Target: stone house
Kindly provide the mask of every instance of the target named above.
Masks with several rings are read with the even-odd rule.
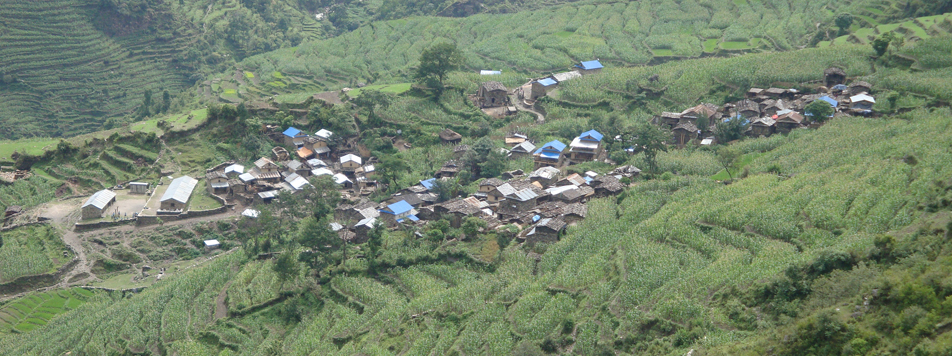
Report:
[[[149,190],[150,185],[149,183],[141,182],[132,182],[128,184],[130,192],[130,194],[147,194]]]
[[[870,83],[863,81],[853,81],[848,87],[848,91],[849,95],[857,95],[870,92],[872,87]]]
[[[553,140],[543,145],[533,153],[534,159],[534,163],[537,168],[545,166],[561,166],[564,152],[566,148],[565,144],[557,140]]]
[[[689,122],[684,122],[675,127],[672,131],[673,135],[673,142],[678,145],[684,145],[698,137],[698,129],[693,123]]]
[[[538,194],[530,188],[527,188],[520,190],[506,196],[506,199],[499,203],[498,212],[508,214],[517,214],[533,209],[537,204]]]
[[[362,158],[356,155],[352,154],[348,154],[340,158],[341,168],[342,171],[352,173],[356,171],[357,169],[362,167]]]
[[[762,118],[758,119],[755,119],[751,124],[748,130],[747,134],[752,137],[760,137],[762,136],[767,137],[771,135],[775,132],[775,125],[776,121],[772,118]]]
[[[460,172],[460,168],[455,160],[451,160],[446,162],[435,175],[436,178],[449,178],[454,177]]]
[[[477,98],[480,108],[487,108],[508,106],[510,102],[507,89],[501,82],[495,81],[481,83],[477,93]]]
[[[272,149],[272,156],[274,160],[280,162],[288,160],[290,157],[289,152],[283,147],[278,146],[273,148]]]
[[[739,101],[734,104],[734,112],[737,114],[749,119],[759,117],[761,116],[761,111],[758,103],[754,102],[755,101],[745,99]]]
[[[85,201],[81,208],[82,220],[93,219],[99,219],[110,205],[116,201],[116,193],[109,190],[102,190],[95,193]]]
[[[183,176],[173,180],[170,184],[160,200],[160,210],[166,210],[171,211],[184,210],[188,203],[194,189],[198,182],[197,180],[188,176]]]
[[[570,160],[573,162],[583,162],[595,160],[602,151],[601,142],[603,135],[595,130],[591,130],[584,132],[570,143],[568,155]]]
[[[824,72],[825,86],[828,88],[832,88],[832,87],[840,84],[844,84],[846,80],[846,73],[842,68],[832,67],[825,70]]]
[[[558,241],[561,234],[564,230],[567,224],[560,218],[544,218],[539,220],[536,224],[525,236],[526,243],[533,244],[542,242],[549,243],[553,243]]]
[[[487,201],[490,203],[498,203],[506,199],[506,197],[516,192],[516,191],[512,185],[508,183],[504,183],[495,187],[487,193]]]
[[[558,168],[551,167],[545,166],[547,167],[541,167],[532,172],[529,176],[530,182],[538,182],[540,186],[544,187],[555,183],[558,177],[561,172]]]
[[[509,152],[509,157],[514,158],[519,158],[531,155],[536,148],[535,145],[528,141],[523,141],[512,148]]]
[[[803,126],[803,116],[798,113],[792,111],[785,114],[779,116],[776,122],[776,132],[785,134],[788,133],[794,129],[799,128]]]
[[[562,209],[563,213],[562,219],[568,224],[573,224],[585,219],[587,212],[587,206],[583,204],[577,203],[567,205]]]
[[[292,127],[290,127],[282,133],[284,140],[284,144],[296,146],[302,146],[307,135],[299,129]]]
[[[207,189],[210,194],[221,195],[227,195],[229,191],[229,180],[227,176],[221,171],[214,171],[206,173],[206,177]]]
[[[546,78],[538,80],[531,82],[531,93],[528,99],[532,100],[536,100],[540,97],[547,95],[547,93],[553,90],[557,87],[558,83],[555,79],[551,78]]]

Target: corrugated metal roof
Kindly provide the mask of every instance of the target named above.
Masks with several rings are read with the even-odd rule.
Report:
[[[245,209],[242,213],[243,216],[253,218],[257,218],[260,213],[258,210],[253,210],[255,209],[247,208],[249,209]]]
[[[557,81],[551,78],[544,78],[546,79],[539,80],[538,83],[543,86],[549,86],[556,85],[557,83]]]
[[[583,141],[581,137],[577,137],[571,142],[570,146],[573,148],[584,148],[588,149],[593,150],[597,149],[599,145],[599,142],[595,142],[586,140]]]
[[[296,190],[300,190],[304,188],[305,186],[309,184],[308,180],[305,178],[298,176],[298,177],[288,183]]]
[[[537,198],[538,196],[531,188],[527,188],[514,193],[506,198],[508,199],[512,199],[520,201],[526,201]]]
[[[316,136],[321,137],[327,139],[331,138],[333,136],[333,132],[330,131],[325,129],[322,129],[315,133]]]
[[[527,153],[531,152],[536,149],[536,146],[532,144],[532,143],[528,141],[525,141],[515,146],[511,151],[519,152],[523,152]]]
[[[827,102],[834,107],[837,107],[838,105],[838,101],[828,96],[824,96],[820,98],[819,99]]]
[[[428,190],[432,189],[436,180],[436,178],[431,178],[426,180],[420,181],[420,183],[421,185]]]
[[[404,200],[388,205],[387,208],[389,211],[384,212],[391,212],[396,215],[398,215],[406,213],[413,209],[411,205]]]
[[[311,159],[307,161],[308,165],[313,168],[327,167],[327,164],[323,161],[319,159]]]
[[[344,184],[349,182],[352,183],[352,182],[346,175],[339,173],[333,176],[335,183],[340,184]]]
[[[565,151],[566,145],[558,140],[553,140],[543,145],[538,149],[537,149],[535,153],[540,153],[543,151],[556,151],[560,152]]]
[[[239,179],[244,182],[247,183],[255,180],[256,178],[250,173],[244,173],[240,175],[239,174]]]
[[[553,78],[559,82],[563,82],[577,78],[581,77],[580,73],[576,71],[567,71],[569,72],[564,72],[555,74],[554,73]]]
[[[362,158],[353,154],[348,154],[340,158],[340,162],[342,163],[351,162],[351,161],[355,162],[359,165],[360,164],[362,164]]]
[[[335,232],[340,230],[343,229],[343,225],[340,224],[336,222],[331,222],[329,225],[333,232],[334,230]]]
[[[355,227],[364,226],[371,228],[373,228],[376,223],[376,218],[372,217],[371,218],[367,218],[359,221],[355,226]]]
[[[288,137],[293,137],[291,138],[297,137],[301,134],[301,130],[298,129],[293,127],[290,127],[282,133]]]
[[[275,190],[271,191],[262,192],[258,193],[258,196],[263,199],[268,199],[277,197],[279,195],[279,191]]]
[[[874,103],[876,102],[874,98],[872,96],[864,94],[863,94],[858,95],[850,97],[851,103],[866,102]]]
[[[480,73],[480,75],[501,75],[502,73],[501,71],[491,70],[481,70]]]
[[[507,196],[515,193],[516,191],[514,187],[508,183],[495,187],[497,191],[504,196]]]
[[[224,171],[226,174],[231,173],[235,173],[240,174],[244,173],[245,167],[241,165],[235,164],[225,167]]]
[[[315,176],[329,175],[333,176],[335,174],[330,169],[322,167],[322,168],[315,169],[311,171],[312,175]]]
[[[116,197],[116,193],[109,190],[102,190],[95,193],[87,199],[87,201],[82,205],[82,209],[88,206],[93,206],[101,210],[106,208],[105,207]]]
[[[588,70],[603,68],[603,66],[600,62],[599,60],[594,60],[590,61],[585,61],[580,63],[579,67],[583,69]]]
[[[188,176],[183,176],[173,180],[159,202],[163,202],[173,200],[183,204],[187,202],[194,189],[198,182],[197,180]]]
[[[593,129],[582,133],[579,137],[583,139],[589,139],[587,138],[593,139],[597,141],[601,141],[603,137],[603,134]]]
[[[556,177],[560,172],[559,168],[549,167],[542,167],[530,173],[530,178],[534,178],[537,177],[545,179],[552,179]]]

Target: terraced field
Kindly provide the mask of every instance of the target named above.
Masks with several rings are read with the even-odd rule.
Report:
[[[85,303],[94,296],[93,292],[79,288],[62,290],[44,293],[32,294],[0,307],[0,335],[11,333],[19,333],[28,332],[44,326],[56,316],[77,308]]]
[[[9,138],[43,136],[52,137],[95,131],[100,128],[102,118],[131,112],[141,101],[145,89],[164,90],[176,90],[188,86],[186,74],[172,63],[179,49],[190,36],[159,32],[151,36],[110,37],[97,29],[88,13],[95,10],[86,2],[77,0],[8,1],[0,8],[0,40],[4,45],[0,47],[0,71],[3,75],[0,85],[0,115],[5,118],[0,124],[0,136]]]
[[[863,21],[863,27],[858,27],[852,34],[841,36],[832,41],[824,41],[819,44],[820,48],[832,45],[841,45],[849,43],[856,44],[868,44],[883,34],[890,32],[903,36],[908,42],[917,41],[933,37],[947,35],[952,33],[952,13],[917,18],[902,22],[897,23],[881,24],[868,16],[859,16]]]

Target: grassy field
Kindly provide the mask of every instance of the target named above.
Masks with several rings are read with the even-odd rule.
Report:
[[[0,337],[14,332],[21,333],[29,332],[44,326],[55,317],[78,308],[94,297],[94,293],[79,287],[65,290],[33,294],[17,299],[0,307]]]
[[[48,225],[39,225],[19,228],[1,233],[3,243],[0,247],[0,283],[6,283],[21,277],[54,272],[73,258],[73,254],[69,251],[60,238],[59,233],[53,228]]]
[[[55,139],[29,138],[31,139],[9,140],[4,140],[0,141],[0,159],[9,160],[13,152],[28,153],[26,154],[38,155],[49,149],[54,149],[59,140]]]
[[[411,83],[401,83],[397,84],[390,84],[372,85],[361,88],[354,89],[346,93],[348,97],[354,98],[360,95],[361,91],[366,90],[375,90],[387,93],[397,94],[401,94],[410,90],[411,86]]]

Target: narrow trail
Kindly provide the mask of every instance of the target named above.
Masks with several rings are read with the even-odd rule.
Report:
[[[229,280],[223,288],[219,294],[216,300],[216,306],[214,316],[214,320],[217,320],[225,318],[228,316],[227,309],[227,305],[225,304],[225,300],[227,296],[227,292],[231,285],[234,280]]]
[[[530,113],[536,115],[538,124],[542,124],[546,121],[544,115],[536,111],[530,107],[525,106],[523,102],[514,94],[510,94],[510,102],[515,104],[516,109],[519,111],[529,112]]]

